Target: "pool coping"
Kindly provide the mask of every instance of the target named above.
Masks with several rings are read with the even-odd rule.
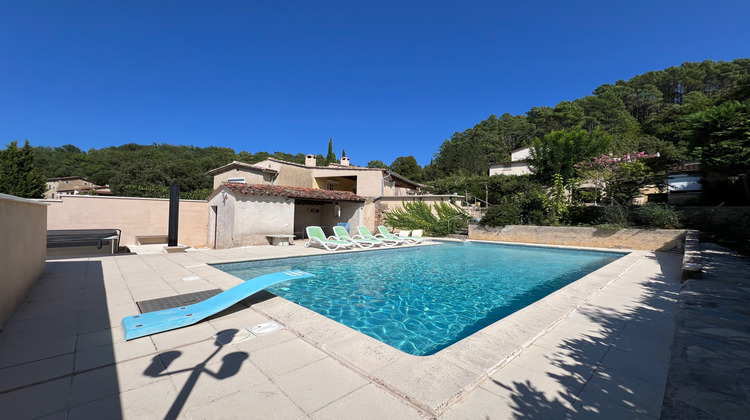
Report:
[[[408,354],[306,308],[269,293],[261,294],[250,301],[250,308],[275,321],[285,325],[287,329],[324,352],[331,357],[429,416],[437,416],[459,401],[558,324],[569,317],[605,288],[619,279],[647,255],[650,251],[514,243],[471,240],[473,242],[614,252],[622,252],[626,255],[460,341],[430,356],[416,356]],[[240,284],[242,280],[206,264],[200,264],[200,275],[205,279],[225,289]],[[246,258],[241,260],[230,259],[212,264],[246,261],[267,260],[263,258]],[[346,251],[365,252],[369,250]],[[322,255],[316,252],[309,255]]]

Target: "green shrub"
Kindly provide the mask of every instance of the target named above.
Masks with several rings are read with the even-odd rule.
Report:
[[[398,229],[410,230],[417,229],[423,229],[430,236],[444,236],[455,233],[459,230],[466,228],[469,218],[467,214],[454,205],[444,202],[435,203],[434,209],[437,216],[433,212],[433,207],[421,201],[415,202],[403,202],[403,207],[386,212],[385,216],[385,220],[388,225]]]
[[[661,203],[650,203],[639,207],[635,210],[633,219],[638,225],[649,228],[671,229],[680,227],[679,215],[674,209],[674,207]]]
[[[509,202],[498,205],[489,207],[480,222],[480,225],[491,227],[502,227],[508,225],[515,225],[522,224],[521,218],[522,210],[519,206]]]
[[[573,205],[568,207],[569,219],[570,225],[575,226],[589,226],[598,224],[602,218],[603,207],[599,206],[593,206]]]
[[[611,229],[619,229],[628,226],[628,208],[622,205],[612,204],[614,205],[602,206],[601,215],[598,221],[599,227]]]

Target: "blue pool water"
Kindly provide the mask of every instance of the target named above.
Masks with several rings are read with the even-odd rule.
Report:
[[[214,265],[219,269],[245,280],[276,271],[297,269],[313,273],[315,277],[278,284],[267,290],[408,353],[416,355],[430,355],[464,338],[625,255],[618,253],[465,242],[367,252],[347,253]]]

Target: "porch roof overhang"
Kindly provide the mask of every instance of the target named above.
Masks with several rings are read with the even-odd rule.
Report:
[[[236,194],[259,196],[274,196],[298,199],[309,201],[328,202],[340,201],[359,202],[364,202],[365,198],[348,191],[341,191],[325,190],[313,188],[308,188],[285,186],[254,184],[242,184],[230,183],[222,186]]]

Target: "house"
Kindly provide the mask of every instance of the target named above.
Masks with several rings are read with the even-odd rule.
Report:
[[[489,175],[522,175],[531,174],[532,172],[530,164],[531,156],[531,146],[527,146],[511,151],[511,160],[503,162],[495,163],[490,163]]]
[[[668,204],[675,204],[679,205],[688,204],[694,204],[700,201],[702,193],[702,177],[700,173],[700,163],[696,161],[687,161],[673,167],[669,171],[667,180],[668,194]]]
[[[254,164],[249,164],[236,161],[224,166],[206,172],[214,177],[214,188],[218,188],[222,183],[239,182],[250,184],[279,185],[340,191],[348,191],[366,197],[395,196],[404,196],[418,194],[424,186],[387,169],[352,166],[348,157],[342,158],[339,164],[331,164],[327,166],[317,166],[315,155],[307,155],[304,165],[271,158]]]
[[[416,199],[443,200],[437,196],[418,196],[424,186],[387,169],[379,168],[365,168],[351,165],[349,158],[343,157],[338,164],[318,167],[315,155],[307,155],[304,165],[271,158],[254,164],[249,164],[236,161],[207,172],[214,177],[214,191],[209,198],[209,247],[224,248],[267,243],[266,235],[293,235],[298,238],[304,237],[304,227],[312,225],[322,226],[327,234],[332,234],[332,227],[341,224],[375,226],[382,223],[383,212],[394,208],[404,201],[412,201]]]
[[[84,178],[72,176],[68,177],[49,178],[46,183],[45,199],[52,199],[57,198],[61,195],[74,195],[85,194],[108,195],[112,195],[108,185],[100,186]]]
[[[364,223],[364,198],[351,192],[264,184],[227,183],[220,186],[208,198],[209,211],[208,246],[217,249],[266,244],[269,235],[287,235],[301,238],[304,227],[311,225],[321,226],[330,234],[333,226],[343,223],[356,226]]]

